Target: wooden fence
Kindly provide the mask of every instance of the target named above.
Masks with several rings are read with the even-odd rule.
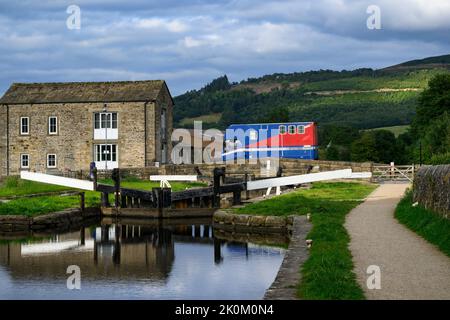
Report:
[[[393,162],[389,165],[374,165],[372,168],[372,180],[376,182],[391,181],[406,181],[413,182],[414,176],[418,166],[412,165],[395,165]]]

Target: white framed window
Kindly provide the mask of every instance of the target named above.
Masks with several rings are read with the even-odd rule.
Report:
[[[94,116],[94,129],[100,129],[100,113],[95,113]]]
[[[94,116],[94,129],[117,129],[117,114],[116,112],[112,113],[106,113],[100,112],[102,113],[95,113]]]
[[[113,140],[118,139],[118,112],[99,112],[94,114],[94,140],[104,140],[109,139]]]
[[[305,129],[304,125],[298,125],[297,128],[297,133],[299,134],[303,134],[305,133]]]
[[[250,130],[250,136],[249,134],[250,140],[256,141],[258,138],[258,136],[257,131],[253,130]]]
[[[50,116],[48,120],[48,131],[50,135],[56,135],[58,132],[58,120],[56,116]]]
[[[94,159],[97,168],[101,170],[108,169],[118,168],[119,163],[118,160],[119,157],[118,152],[119,152],[117,144],[95,144],[94,147]]]
[[[29,117],[21,117],[20,120],[20,134],[23,135],[28,135],[29,133]]]
[[[30,163],[29,162],[30,158],[29,160],[29,154],[21,154],[20,157],[20,166],[22,169],[26,169],[29,168]]]
[[[95,160],[96,162],[105,161],[117,162],[117,145],[115,144],[101,144],[95,146]]]
[[[56,168],[57,166],[57,158],[56,154],[47,154],[47,168]]]
[[[288,133],[290,134],[294,134],[296,133],[296,129],[295,125],[289,125],[288,128]]]
[[[279,134],[284,135],[286,132],[286,126],[284,125],[280,125],[279,128]]]
[[[111,128],[113,129],[117,129],[118,126],[117,113],[111,113]]]

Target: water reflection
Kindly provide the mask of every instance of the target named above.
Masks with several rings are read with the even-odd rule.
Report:
[[[53,235],[46,239],[19,241],[2,241],[0,245],[0,299],[31,299],[137,299],[260,299],[275,277],[284,255],[284,250],[276,247],[268,247],[242,242],[231,242],[215,238],[212,227],[208,224],[183,224],[171,226],[116,224],[103,224],[80,229],[80,231]],[[69,265],[77,265],[81,268],[82,282],[82,290],[67,290],[66,285],[66,270]]]

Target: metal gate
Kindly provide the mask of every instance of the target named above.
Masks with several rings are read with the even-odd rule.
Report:
[[[386,181],[406,181],[413,182],[414,176],[417,166],[413,165],[395,165],[393,162],[389,165],[374,165],[372,168],[372,180],[377,182]]]

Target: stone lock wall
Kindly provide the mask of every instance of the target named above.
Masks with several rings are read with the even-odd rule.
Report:
[[[226,166],[226,177],[236,177],[242,180],[245,173],[249,173],[249,179],[266,177],[267,173],[272,177],[276,175],[276,170],[267,172],[265,167],[265,162],[253,164],[187,164],[176,165],[172,164],[161,165],[160,167],[150,166],[144,167],[124,168],[121,170],[122,176],[132,176],[144,179],[148,179],[150,175],[197,175],[197,167],[200,171],[203,177],[212,178],[214,168]],[[308,173],[313,167],[312,172],[337,170],[344,169],[351,169],[355,172],[370,172],[372,167],[372,163],[341,162],[314,160],[306,160],[280,159],[280,165],[283,170],[283,176],[299,175]]]
[[[287,233],[292,230],[294,220],[294,216],[283,217],[285,216],[264,216],[256,215],[234,214],[233,212],[229,212],[225,209],[218,209],[213,216],[214,227],[222,230],[238,232],[250,232],[257,233],[261,232],[266,233]]]
[[[415,175],[414,180],[413,199],[426,208],[434,211],[446,218],[450,220],[450,165],[439,165],[435,166],[424,166],[420,168]]]
[[[80,225],[87,219],[96,218],[100,218],[101,214],[100,208],[86,208],[83,213],[79,208],[66,209],[62,211],[42,215],[35,217],[31,217],[20,215],[0,215],[0,233],[25,232],[39,230],[61,230]]]
[[[305,174],[309,172],[317,172],[330,171],[344,169],[352,169],[353,172],[372,172],[372,163],[368,162],[361,163],[355,162],[344,162],[334,161],[312,160],[284,159],[279,159],[279,164],[282,169],[282,175],[287,176]],[[210,176],[215,167],[225,166],[227,174],[231,176],[238,174],[248,173],[257,178],[267,176],[276,176],[276,170],[267,171],[265,161],[263,160],[255,164],[194,164],[172,165],[166,165],[161,169],[164,170],[164,174],[196,174],[196,166],[204,176]]]

